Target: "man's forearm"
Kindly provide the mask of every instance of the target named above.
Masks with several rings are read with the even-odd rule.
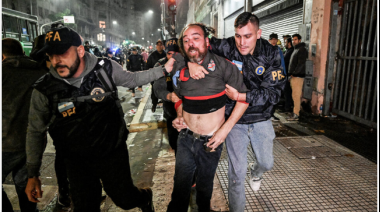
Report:
[[[248,107],[250,105],[242,102],[237,102],[231,114],[228,119],[223,125],[222,127],[226,130],[230,131],[233,127],[240,119]]]
[[[246,93],[239,93],[238,97],[237,98],[238,103],[239,101],[246,102]]]
[[[42,160],[42,156],[45,148],[46,142],[46,132],[47,126],[52,117],[51,117],[48,105],[48,100],[46,96],[36,90],[33,90],[30,107],[28,118],[29,122],[28,125],[26,141],[26,149],[27,161],[26,161],[28,173],[28,177],[39,176],[39,171],[41,164]]]
[[[183,117],[183,109],[182,102],[177,108],[176,106],[177,117]]]
[[[132,72],[128,71],[124,71],[120,68],[118,70],[116,66],[113,70],[113,79],[115,83],[117,86],[121,86],[131,88],[146,84],[150,82],[154,81],[164,76],[163,69],[162,67],[158,67],[145,71]]]

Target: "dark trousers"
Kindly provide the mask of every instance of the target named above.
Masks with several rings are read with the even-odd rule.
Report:
[[[158,99],[155,94],[154,91],[153,86],[154,82],[151,82],[151,97],[152,103],[153,105],[157,105],[158,103]]]
[[[196,168],[198,172],[196,180],[196,200],[199,212],[210,212],[210,204],[213,188],[213,181],[223,147],[223,143],[218,147],[215,152],[206,152],[203,146],[204,140],[194,138],[193,136],[185,133],[186,130],[182,130],[179,135],[177,145],[177,150],[174,181],[174,185],[171,202],[169,204],[167,211],[170,212],[187,212],[189,204],[191,188],[193,183],[193,178]]]
[[[175,150],[175,155],[177,152],[177,143],[179,132],[173,127],[172,123],[175,118],[169,117],[170,116],[165,116],[165,113],[164,115],[166,119],[167,125],[168,137],[169,143],[172,149]]]
[[[131,177],[129,159],[128,150],[123,148],[114,151],[105,157],[99,158],[82,157],[74,159],[65,159],[68,177],[70,182],[70,191],[75,210],[75,212],[100,212],[100,206],[102,191],[102,186],[107,194],[117,206],[125,210],[143,206],[148,201],[148,194],[139,189],[134,185]]]
[[[60,195],[68,195],[69,191],[69,183],[67,175],[66,166],[64,162],[64,152],[60,150],[58,150],[56,151],[55,164],[55,169],[59,191]]]
[[[289,80],[288,82],[287,80],[284,91],[285,105],[284,109],[290,111],[294,104],[293,102],[292,95],[292,90],[290,84]]]
[[[29,201],[25,192],[25,189],[28,181],[26,163],[26,152],[2,152],[2,183],[4,183],[6,178],[8,174],[12,172],[12,176],[14,184],[15,184],[16,192],[18,196],[21,212],[33,212],[37,211],[37,204]],[[13,211],[12,205],[3,188],[2,189],[2,211],[11,212]]]

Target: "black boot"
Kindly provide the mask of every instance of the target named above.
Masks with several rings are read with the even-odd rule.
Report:
[[[151,189],[149,188],[143,188],[145,189],[140,189],[144,192],[145,196],[145,197],[147,201],[144,205],[144,206],[141,207],[142,212],[155,212],[153,202],[153,193]]]
[[[61,206],[62,207],[70,207],[71,200],[70,199],[69,194],[69,190],[64,188],[65,189],[59,188],[58,196],[57,200],[57,204]]]

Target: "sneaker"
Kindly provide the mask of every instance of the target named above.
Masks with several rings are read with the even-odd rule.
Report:
[[[141,208],[142,212],[155,212],[153,202],[153,193],[151,189],[149,188],[143,188],[145,189],[141,189],[146,192],[148,196],[148,200],[147,204],[142,207]]]
[[[257,191],[259,190],[261,185],[261,180],[262,182],[263,178],[254,177],[252,173],[253,172],[255,163],[250,163],[249,165],[249,169],[250,177],[249,184],[252,190],[256,192]]]
[[[272,116],[271,119],[271,121],[277,122],[281,120],[275,116]]]
[[[254,192],[260,191],[259,190],[261,185],[261,181],[264,179],[260,178],[253,177],[251,175],[249,184],[251,188]]]
[[[293,113],[292,115],[287,118],[287,121],[298,121],[299,120],[299,116],[298,115]]]

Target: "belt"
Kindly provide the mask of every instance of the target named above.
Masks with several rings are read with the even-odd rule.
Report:
[[[180,131],[186,134],[191,135],[195,138],[201,140],[206,140],[206,141],[213,136],[206,135],[202,135],[194,132],[187,128],[188,129],[183,129]]]

